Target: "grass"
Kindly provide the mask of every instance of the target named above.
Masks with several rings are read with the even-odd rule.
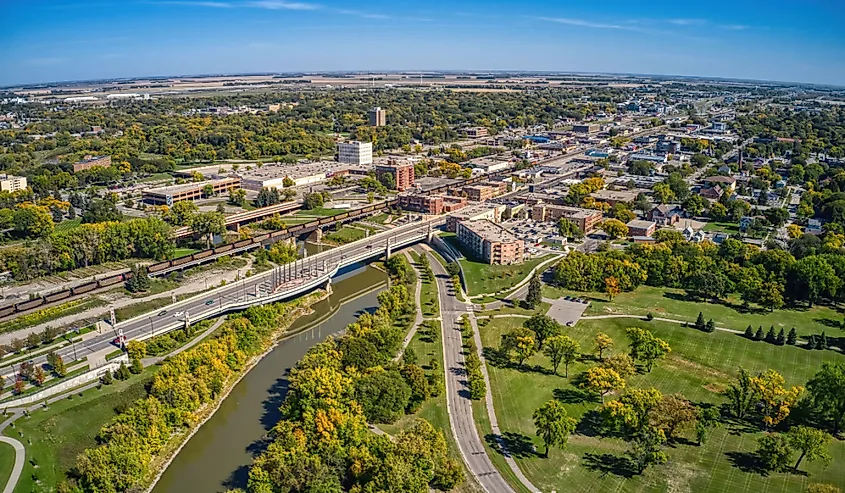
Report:
[[[77,455],[87,448],[97,446],[96,436],[102,426],[117,414],[117,410],[147,395],[145,387],[147,382],[159,367],[149,367],[139,376],[135,376],[125,381],[115,381],[112,385],[84,391],[81,397],[74,393],[71,398],[52,403],[48,408],[35,411],[28,417],[18,419],[15,423],[15,428],[5,428],[4,434],[21,440],[26,447],[27,460],[20,480],[14,491],[18,493],[47,490],[37,485],[35,479],[39,479],[43,485],[56,485],[64,479],[68,470],[75,465]],[[36,470],[32,463],[39,465]]]
[[[524,279],[537,265],[546,260],[548,256],[543,256],[526,261],[520,264],[508,265],[491,265],[466,258],[460,260],[462,267],[469,296],[473,296],[486,293],[498,293],[512,288]]]
[[[381,213],[371,216],[363,221],[366,222],[383,225],[387,223],[388,220],[392,217],[397,217],[387,213]]]
[[[508,314],[513,314],[531,316],[537,314],[545,314],[551,306],[551,304],[546,302],[542,302],[533,310],[531,310],[523,307],[521,303],[517,306],[504,306],[497,308],[485,310],[476,313],[477,316],[492,316]]]
[[[164,278],[154,278],[150,280],[149,288],[146,291],[134,293],[125,292],[133,298],[142,298],[162,293],[167,292],[176,288],[180,285],[178,282]]]
[[[298,211],[294,214],[297,216],[332,216],[338,214],[344,211],[341,209],[337,209],[321,207],[319,208]]]
[[[4,443],[0,443],[0,485],[5,485],[11,474],[14,465],[15,455],[15,450],[11,445]]]
[[[164,297],[137,303],[116,309],[115,316],[118,322],[126,320],[145,314],[171,304],[171,297]]]
[[[172,256],[174,259],[191,255],[200,251],[199,249],[189,248],[174,248]]]
[[[343,245],[365,238],[367,233],[362,229],[345,226],[339,230],[323,236],[323,241],[339,245]]]
[[[79,361],[74,365],[68,365],[74,367],[64,377],[60,378],[55,377],[53,374],[48,374],[49,378],[40,386],[29,383],[20,394],[8,394],[0,400],[0,405],[29,395],[37,393],[89,371],[90,368],[87,364],[80,366],[81,361]]]
[[[437,286],[434,281],[429,281],[421,272],[420,276],[421,282],[420,301],[420,305],[424,318],[434,318],[439,316],[440,311]],[[414,251],[409,252],[415,263],[419,267],[420,254]]]
[[[684,290],[643,286],[634,291],[617,295],[612,302],[608,302],[606,295],[597,293],[582,293],[544,286],[544,296],[556,298],[566,295],[573,295],[588,298],[591,302],[584,315],[626,314],[643,315],[651,312],[654,316],[692,322],[696,320],[698,313],[702,312],[706,320],[712,318],[717,325],[742,331],[750,324],[755,329],[762,325],[765,331],[773,324],[777,332],[782,326],[787,332],[794,326],[801,337],[826,331],[827,336],[845,336],[838,324],[844,319],[842,313],[830,307],[817,305],[812,308],[801,307],[780,309],[773,312],[766,310],[744,309],[740,300],[734,297],[724,300],[722,304],[704,303],[700,301],[687,300]]]
[[[106,305],[104,301],[96,297],[89,297],[75,300],[56,306],[45,308],[16,318],[0,324],[0,333],[10,332],[56,320],[60,318],[81,313],[96,307]]]
[[[845,442],[835,440],[829,449],[835,461],[827,468],[815,463],[801,464],[809,476],[775,472],[766,477],[750,471],[740,464],[756,449],[756,441],[763,433],[745,423],[730,423],[714,430],[705,445],[697,446],[691,441],[663,447],[670,459],[667,464],[649,469],[643,474],[630,476],[624,468],[616,467],[628,445],[622,439],[601,437],[581,418],[599,406],[598,400],[584,395],[566,378],[552,374],[549,360],[543,355],[532,355],[521,370],[499,363],[494,356],[502,334],[524,322],[519,319],[495,319],[480,329],[491,379],[491,388],[501,431],[511,445],[510,450],[525,474],[542,491],[632,491],[757,492],[762,491],[803,492],[809,483],[829,483],[845,488]],[[592,352],[592,339],[598,331],[605,332],[615,340],[614,354],[626,350],[625,328],[631,326],[647,327],[671,345],[672,351],[667,359],[659,362],[651,373],[639,374],[629,379],[628,386],[635,388],[655,387],[665,394],[680,393],[692,401],[719,404],[726,400],[718,393],[731,381],[740,365],[752,371],[775,369],[785,377],[787,385],[804,385],[824,361],[845,361],[845,356],[833,351],[809,351],[789,346],[782,347],[747,340],[737,335],[718,331],[710,334],[668,323],[633,320],[584,320],[574,327],[565,329],[567,334],[579,341],[584,352]],[[549,459],[539,457],[533,450],[543,451],[544,447],[536,436],[532,420],[533,410],[555,397],[563,401],[569,414],[581,422],[565,449],[553,449]],[[595,364],[591,356],[571,365],[570,376],[574,377]],[[694,440],[688,431],[684,437]]]
[[[703,231],[708,232],[723,232],[729,234],[736,234],[740,233],[739,227],[738,223],[722,222],[709,222],[703,227]]]
[[[76,228],[80,226],[82,222],[82,218],[75,218],[75,219],[63,221],[56,225],[54,229],[55,232],[63,232],[71,230]]]

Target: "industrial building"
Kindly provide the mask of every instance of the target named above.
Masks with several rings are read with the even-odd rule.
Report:
[[[13,192],[26,189],[27,187],[27,181],[26,177],[15,176],[11,175],[4,174],[0,174],[0,191]]]
[[[111,167],[111,156],[96,156],[86,155],[83,160],[73,164],[73,172],[76,173],[83,170],[87,170],[96,167]]]
[[[209,185],[212,187],[214,194],[225,193],[233,189],[237,190],[241,188],[241,178],[233,177],[180,185],[167,186],[143,191],[143,201],[153,205],[166,205],[169,207],[178,202],[188,200],[197,200],[205,197],[204,188]]]
[[[557,222],[561,218],[565,218],[571,221],[580,229],[582,233],[588,233],[594,229],[597,223],[601,221],[602,217],[602,213],[597,210],[547,204],[537,204],[532,207],[531,216],[532,220],[537,221],[552,221]]]
[[[574,133],[583,134],[589,134],[596,133],[600,131],[600,126],[597,124],[577,124],[572,126],[572,130]]]
[[[379,107],[375,107],[369,111],[368,116],[370,126],[378,127],[386,125],[386,111]]]
[[[462,221],[457,224],[457,236],[462,245],[480,260],[488,264],[499,264],[503,265],[521,263],[524,255],[524,242],[515,235],[498,225],[488,220],[478,220],[476,221]]]
[[[373,163],[372,143],[355,141],[338,143],[338,162],[342,163],[358,165],[369,165]]]
[[[293,186],[303,186],[321,183],[337,175],[347,175],[352,168],[358,168],[362,171],[366,168],[326,161],[298,164],[266,164],[261,167],[239,172],[242,182],[242,187],[248,190],[259,191],[263,188],[282,188],[286,178],[293,181]]]
[[[392,176],[396,189],[401,192],[409,189],[414,186],[415,178],[414,165],[409,162],[401,162],[394,160],[389,160],[387,165],[376,165],[375,172],[380,181],[383,175],[388,175]]]

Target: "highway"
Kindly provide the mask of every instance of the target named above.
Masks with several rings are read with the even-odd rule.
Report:
[[[127,341],[141,340],[176,329],[184,327],[186,315],[191,323],[228,312],[244,309],[251,305],[268,303],[293,298],[325,284],[342,267],[383,255],[388,249],[392,251],[427,238],[430,230],[445,224],[445,217],[441,216],[416,222],[376,234],[364,239],[305,258],[297,261],[167,306],[150,313],[121,322],[82,342],[57,350],[66,363],[106,350],[115,350],[118,346],[113,342],[121,332]],[[5,367],[0,370],[2,377],[12,377],[14,369]],[[46,356],[40,356],[32,359],[35,364],[46,363]]]

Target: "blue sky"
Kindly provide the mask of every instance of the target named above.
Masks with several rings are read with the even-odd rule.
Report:
[[[37,82],[158,75],[333,70],[543,70],[694,75],[808,82],[845,85],[845,0],[760,1],[732,0],[689,1],[543,0],[502,1],[498,0],[429,1],[379,0],[128,0],[118,1],[0,0],[0,85]]]

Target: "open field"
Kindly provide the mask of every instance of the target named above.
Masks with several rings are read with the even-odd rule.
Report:
[[[175,248],[173,251],[172,258],[178,258],[186,256],[191,255],[200,251],[199,249],[189,248]]]
[[[6,443],[0,443],[0,485],[5,485],[12,471],[15,458],[15,452],[13,447]]]
[[[343,245],[365,238],[367,233],[362,229],[345,226],[337,231],[324,235],[323,241],[339,245]]]
[[[464,254],[466,258],[460,260],[464,275],[464,280],[469,296],[473,296],[486,293],[491,294],[504,291],[514,286],[524,279],[533,268],[548,258],[547,256],[533,258],[520,264],[508,265],[492,265],[473,260],[462,247],[454,236],[448,236],[444,239]]]
[[[54,229],[55,232],[63,232],[71,230],[76,228],[81,225],[82,219],[77,217],[76,219],[68,220],[63,221],[57,224]]]
[[[682,435],[687,438],[664,448],[670,462],[649,469],[641,475],[633,475],[624,466],[623,454],[629,445],[620,439],[604,437],[583,418],[600,405],[598,399],[585,394],[564,377],[553,375],[548,357],[536,355],[527,360],[524,369],[517,369],[495,357],[503,333],[522,324],[522,319],[497,319],[480,328],[500,427],[521,469],[541,491],[736,492],[803,492],[809,483],[829,483],[845,488],[845,442],[835,440],[829,449],[835,460],[827,469],[816,463],[803,463],[801,469],[810,475],[773,473],[766,477],[748,469],[748,457],[756,448],[756,440],[762,434],[757,426],[729,421],[724,427],[713,430],[705,445],[697,446],[690,431]],[[610,319],[582,321],[564,332],[580,342],[583,352],[592,352],[592,339],[598,331],[608,333],[616,343],[611,353],[616,354],[628,350],[624,330],[628,326],[647,327],[671,345],[672,351],[667,359],[659,362],[651,373],[640,373],[628,379],[628,387],[637,388],[655,387],[665,394],[680,393],[692,401],[719,404],[726,401],[719,393],[732,379],[740,365],[752,371],[775,369],[785,377],[787,386],[804,385],[824,361],[845,361],[845,356],[834,351],[810,351],[790,346],[782,347],[751,341],[737,335],[718,331],[710,334],[668,323]],[[579,420],[579,425],[565,449],[553,449],[549,460],[536,454],[545,448],[535,434],[532,416],[534,410],[553,398],[561,399],[570,415]],[[575,377],[596,363],[590,355],[569,368],[570,377]]]
[[[32,412],[30,416],[18,419],[15,423],[15,427],[4,430],[4,434],[21,440],[26,447],[27,460],[20,480],[14,491],[18,493],[28,493],[41,490],[35,483],[36,478],[46,485],[55,485],[62,481],[67,471],[74,466],[77,455],[85,449],[96,445],[96,436],[102,426],[117,414],[119,410],[146,395],[145,385],[158,367],[151,367],[125,381],[116,381],[111,385],[85,391],[81,397],[74,393],[71,399],[64,399],[50,405],[48,409],[42,409]],[[38,464],[37,470],[32,463]]]
[[[709,222],[702,228],[706,232],[723,232],[729,234],[735,234],[740,232],[738,223],[722,222]]]
[[[770,312],[766,310],[746,310],[738,298],[730,298],[721,304],[704,303],[699,300],[688,301],[684,290],[643,286],[634,291],[617,295],[612,302],[608,302],[606,294],[577,292],[544,286],[544,296],[556,298],[566,295],[575,295],[592,301],[584,316],[619,314],[647,315],[650,311],[655,317],[668,318],[691,322],[695,321],[699,312],[703,313],[706,320],[712,318],[717,325],[742,331],[750,324],[755,330],[761,325],[765,331],[773,324],[777,332],[782,326],[787,332],[794,326],[799,336],[807,336],[825,331],[828,337],[845,337],[845,331],[839,327],[845,316],[842,312],[831,307],[818,305],[810,309],[805,307],[786,308]]]
[[[335,209],[329,208],[322,207],[314,209],[296,211],[296,216],[331,216],[342,213],[345,210],[341,209]]]

